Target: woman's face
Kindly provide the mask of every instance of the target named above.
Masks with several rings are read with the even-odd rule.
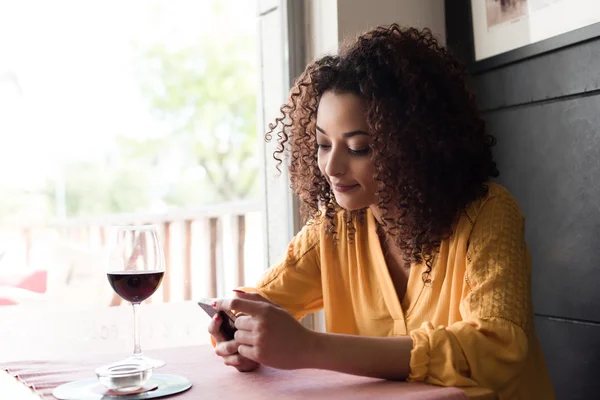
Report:
[[[337,203],[343,208],[350,211],[362,209],[376,204],[375,192],[378,185],[373,177],[375,170],[372,160],[372,152],[370,148],[371,138],[366,120],[366,106],[364,102],[359,96],[349,93],[337,93],[329,91],[322,95],[317,111],[316,138],[318,146],[318,164],[321,171],[328,181],[332,189]]]

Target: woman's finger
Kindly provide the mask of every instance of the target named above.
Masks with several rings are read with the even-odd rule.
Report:
[[[229,366],[238,367],[242,364],[242,355],[241,357],[238,353],[234,353],[236,354],[225,356],[223,356],[223,360],[224,364]]]
[[[250,316],[238,316],[235,322],[235,325],[237,329],[241,330],[252,331],[256,326],[256,320]]]
[[[254,345],[256,342],[255,337],[256,339],[256,336],[253,332],[244,330],[237,330],[234,335],[235,342],[239,345],[243,344],[248,345]]]
[[[222,329],[221,331],[222,318],[219,314],[215,314],[208,326],[208,332],[212,335],[216,343],[227,341],[227,340],[223,334]]]
[[[254,370],[258,368],[259,364],[240,355],[236,354],[237,355],[232,355],[224,358],[224,364],[235,367],[238,371],[243,372],[249,372]]]
[[[264,313],[267,308],[272,306],[271,304],[260,301],[255,301],[239,298],[228,298],[224,299],[219,299],[215,301],[216,305],[215,308],[218,310],[234,310],[237,312],[241,312],[248,315],[258,315]]]
[[[232,355],[237,354],[239,345],[236,341],[230,340],[232,341],[225,341],[217,343],[216,347],[215,348],[215,353],[220,356],[223,357],[231,356]]]
[[[242,356],[257,363],[260,363],[258,355],[257,348],[253,346],[249,345],[241,344],[238,348],[238,354]]]
[[[241,356],[239,356],[241,360],[240,365],[236,367],[239,372],[250,372],[256,370],[260,365],[260,364]]]
[[[269,300],[257,293],[252,292],[248,293],[238,290],[234,290],[234,297],[255,301],[265,302],[267,303],[274,304]]]

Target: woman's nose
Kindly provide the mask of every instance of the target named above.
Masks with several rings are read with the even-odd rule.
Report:
[[[338,150],[332,149],[329,155],[326,166],[325,170],[328,176],[336,176],[343,175],[346,171],[347,167],[346,163],[347,163],[346,157]]]

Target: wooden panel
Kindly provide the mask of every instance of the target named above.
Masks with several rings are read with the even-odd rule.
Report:
[[[192,300],[192,247],[193,246],[192,239],[192,221],[187,219],[184,223],[184,238],[183,251],[185,252],[184,257],[184,300]]]
[[[600,326],[596,325],[554,319],[537,316],[536,321],[536,328],[556,394],[557,399],[582,400],[597,398],[600,391],[600,380],[597,379],[597,375],[600,370]]]
[[[246,219],[244,215],[233,215],[231,222],[231,238],[234,251],[235,273],[235,287],[245,286],[245,245],[246,223]]]
[[[474,78],[473,82],[480,106],[485,110],[492,109],[550,99],[562,96],[567,96],[594,91],[600,89],[600,39],[585,44],[565,48],[498,69],[487,72]]]
[[[107,242],[107,230],[108,228],[104,226],[100,226],[98,227],[99,231],[99,237],[100,245],[103,249],[106,246]]]
[[[542,314],[600,322],[600,292],[597,287],[600,277],[600,270],[597,266],[600,253],[600,136],[598,129],[600,122],[600,95],[528,107],[524,107],[491,113],[488,118],[490,130],[498,136],[498,145],[496,151],[500,173],[500,182],[509,188],[518,200],[526,217],[526,237],[531,250],[533,265],[533,291],[535,311]]]
[[[219,222],[218,218],[210,218],[208,223],[209,225],[209,262],[208,297],[213,298],[217,296],[217,282],[218,252],[220,245],[219,240],[220,236],[219,231]]]

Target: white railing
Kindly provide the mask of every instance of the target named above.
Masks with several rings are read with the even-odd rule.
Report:
[[[165,276],[162,285],[162,302],[193,299],[195,291],[204,297],[216,297],[221,291],[245,284],[249,256],[256,272],[250,271],[255,276],[263,267],[261,260],[263,251],[260,206],[258,202],[235,202],[202,207],[171,210],[163,213],[129,213],[70,218],[55,221],[45,224],[32,224],[1,228],[5,231],[20,232],[23,256],[23,264],[27,267],[39,268],[44,260],[33,263],[35,249],[51,234],[57,242],[66,243],[73,247],[90,250],[90,254],[99,254],[106,248],[110,227],[114,225],[135,224],[154,224],[158,226],[166,259]],[[121,298],[114,295],[110,301],[110,305],[120,305]],[[39,232],[44,232],[44,238],[40,237]]]

